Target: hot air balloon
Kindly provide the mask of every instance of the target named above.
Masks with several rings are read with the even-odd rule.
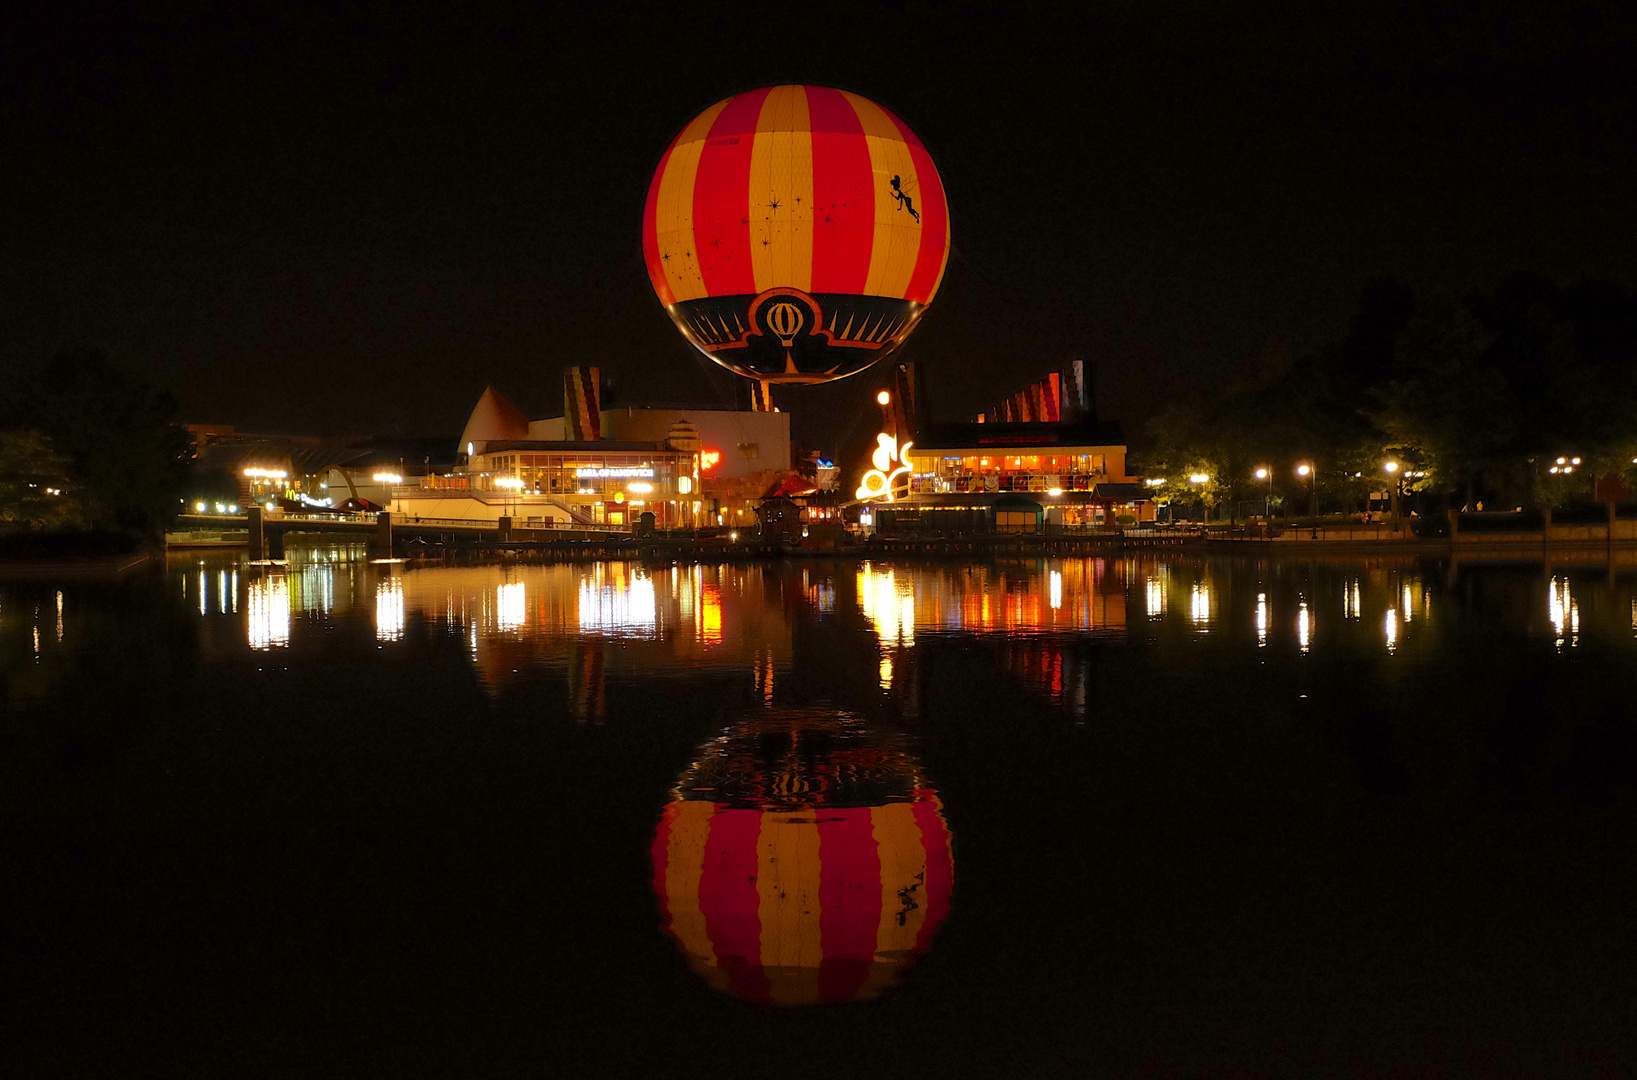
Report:
[[[739,723],[703,749],[700,760],[684,774],[663,813],[653,844],[654,885],[666,927],[695,971],[719,991],[764,1004],[797,1005],[872,998],[896,982],[928,947],[948,910],[952,879],[950,839],[935,792],[925,786],[916,761],[903,749],[868,732],[858,719],[778,709]]]
[[[902,344],[939,288],[950,247],[948,210],[942,183],[930,156],[916,135],[892,113],[862,96],[828,87],[784,85],[739,94],[712,105],[686,125],[666,150],[651,181],[644,214],[643,249],[653,288],[685,338],[710,359],[758,383],[757,408],[770,409],[770,384],[822,383],[860,372]]]

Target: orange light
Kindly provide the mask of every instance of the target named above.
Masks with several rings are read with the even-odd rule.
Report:
[[[713,449],[701,449],[701,470],[708,471],[713,468],[719,463],[721,456],[721,451]]]

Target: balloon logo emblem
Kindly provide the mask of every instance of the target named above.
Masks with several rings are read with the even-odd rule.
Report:
[[[767,317],[767,325],[780,339],[781,345],[787,348],[792,347],[795,337],[803,327],[805,320],[801,311],[795,304],[785,301],[770,306]]]

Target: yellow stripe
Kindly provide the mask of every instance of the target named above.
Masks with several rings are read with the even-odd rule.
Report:
[[[730,99],[724,99],[697,116],[678,137],[663,175],[655,211],[656,244],[668,283],[677,301],[701,298],[705,292],[694,243],[693,214],[693,194],[699,162],[711,125]]]
[[[672,822],[667,848],[665,887],[665,903],[670,916],[670,930],[682,947],[693,970],[725,993],[729,990],[729,981],[720,968],[706,931],[705,917],[699,905],[699,894],[705,859],[711,817],[714,812],[714,804],[706,801],[685,801],[680,803]]]
[[[903,298],[912,277],[921,242],[921,227],[894,196],[890,181],[895,176],[899,176],[901,189],[913,200],[919,193],[918,179],[912,156],[896,124],[874,103],[857,95],[842,91],[859,117],[864,130],[875,182],[875,223],[870,267],[864,290],[865,295]]]
[[[926,914],[925,883],[926,852],[910,803],[895,803],[871,809],[872,830],[881,862],[882,913],[878,931],[874,966],[858,997],[872,998],[895,981],[898,974],[911,957]],[[917,906],[911,908],[905,901],[906,896]]]
[[[773,87],[764,101],[753,142],[749,186],[751,208],[750,239],[754,283],[758,293],[774,287],[793,287],[807,292],[811,288],[813,175],[812,142],[806,93],[802,86]]]
[[[819,892],[821,877],[819,838],[816,819],[812,813],[764,813],[758,848],[758,891],[760,895],[761,964],[770,982],[770,996],[775,1003],[790,1005],[817,1002],[819,995],[818,977],[822,954]]]

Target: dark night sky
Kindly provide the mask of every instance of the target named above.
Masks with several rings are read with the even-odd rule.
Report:
[[[1053,6],[767,4],[729,16],[692,5],[505,8],[448,4],[421,12],[398,5],[97,5],[12,8],[0,48],[6,211],[0,230],[0,363],[91,343],[176,390],[188,419],[230,421],[250,430],[454,434],[486,382],[538,416],[560,408],[559,368],[599,362],[627,400],[722,400],[732,379],[693,357],[663,314],[641,266],[638,233],[646,184],[666,143],[692,114],[727,94],[775,82],[822,82],[862,92],[899,113],[930,147],[949,191],[955,247],[941,293],[902,356],[924,362],[936,413],[958,419],[1078,353],[1097,366],[1104,412],[1136,429],[1160,401],[1337,336],[1369,277],[1392,274],[1418,290],[1461,293],[1490,287],[1513,269],[1633,281],[1637,232],[1637,20],[1608,8],[1543,3],[1529,9],[1368,4],[1355,13],[1266,5],[1091,4],[1070,22]],[[870,374],[820,391],[784,392],[800,433],[833,444],[859,416],[873,416]]]

